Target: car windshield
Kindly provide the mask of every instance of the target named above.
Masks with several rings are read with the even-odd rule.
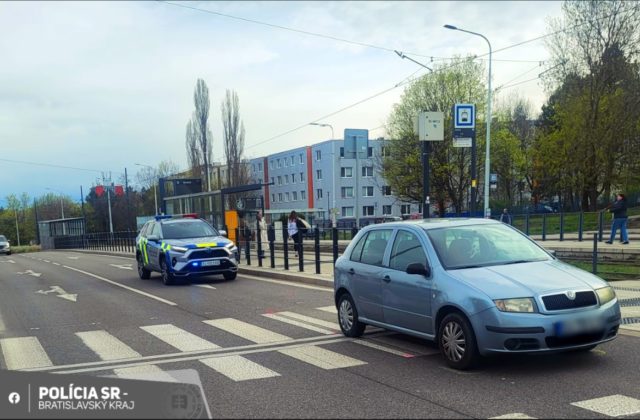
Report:
[[[0,236],[0,242],[5,242],[7,241],[5,236],[1,235]]]
[[[218,232],[215,229],[205,222],[201,221],[192,221],[188,222],[166,223],[162,225],[163,239],[178,239],[197,238],[204,237],[219,236]]]
[[[517,230],[502,224],[484,224],[426,230],[442,264],[447,270],[510,264],[548,260],[553,259],[544,250]]]

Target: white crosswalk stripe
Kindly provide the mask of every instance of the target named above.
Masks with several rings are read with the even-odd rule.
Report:
[[[609,396],[571,403],[572,405],[601,414],[606,416],[615,417],[636,415],[640,413],[640,400],[622,395],[613,395]]]
[[[299,360],[324,369],[332,369],[356,366],[366,364],[366,362],[359,360],[328,350],[315,346],[311,345],[279,350],[279,353],[295,358]],[[292,340],[291,338],[242,321],[230,318],[202,321],[210,325],[222,329],[228,332],[259,344],[265,343],[289,341]]]
[[[316,332],[323,334],[329,335],[334,334],[334,331],[329,330],[311,325],[292,319],[282,316],[279,314],[266,313],[268,314],[263,314],[263,316],[286,323],[303,328]]]
[[[340,331],[339,327],[337,322],[331,322],[312,317],[311,317],[293,312],[284,311],[276,313],[279,315],[298,320],[311,324],[313,324],[321,327],[330,329],[336,331]]]
[[[367,363],[323,348],[315,346],[305,346],[303,347],[292,348],[279,350],[279,352],[315,366],[328,370],[363,365]]]
[[[77,332],[76,334],[86,346],[90,348],[102,360],[110,361],[114,360],[138,358],[143,357],[137,352],[117,338],[103,330]],[[114,373],[119,377],[132,379],[141,378],[139,379],[147,378],[151,380],[161,380],[167,382],[175,381],[175,379],[155,365],[149,365],[137,367],[115,369]]]
[[[315,308],[318,310],[335,314],[337,314],[337,310],[336,307],[332,305],[333,306],[328,306]]]
[[[8,370],[15,370],[54,366],[44,349],[36,337],[17,337],[11,338],[0,339],[0,345],[6,366]]]
[[[269,369],[238,355],[230,356],[215,357],[200,359],[199,361],[213,369],[219,373],[235,381],[239,381],[259,379],[280,376],[277,372]],[[177,327],[171,324],[163,324],[150,326],[141,327],[141,329],[179,350],[184,352],[214,349],[221,347],[211,342]]]
[[[254,325],[238,320],[231,318],[224,318],[220,319],[202,321],[205,323],[212,326],[248,340],[259,344],[288,341],[292,340],[291,338]]]
[[[499,416],[494,417],[490,417],[490,419],[536,419],[535,417],[531,417],[523,413],[509,413],[511,414],[507,414]]]

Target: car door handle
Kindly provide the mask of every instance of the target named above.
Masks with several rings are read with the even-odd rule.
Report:
[[[387,275],[383,277],[383,282],[384,280],[387,284],[388,283],[392,280],[391,279],[389,275]]]
[[[355,270],[352,268],[351,269],[350,268],[348,272],[350,275],[354,275],[355,274]]]

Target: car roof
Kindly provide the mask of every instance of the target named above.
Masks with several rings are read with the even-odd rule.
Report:
[[[172,218],[170,219],[164,219],[158,220],[155,222],[162,224],[171,224],[184,223],[203,222],[203,220],[202,219],[192,218]]]
[[[478,218],[431,218],[429,219],[408,220],[395,222],[388,222],[383,224],[369,225],[366,227],[373,227],[377,226],[382,228],[414,226],[428,230],[449,227],[455,227],[485,224],[497,224],[502,223],[492,219]]]

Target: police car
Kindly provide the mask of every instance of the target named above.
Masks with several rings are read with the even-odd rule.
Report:
[[[233,242],[223,236],[207,222],[193,214],[172,216],[158,216],[144,225],[136,239],[136,256],[138,273],[141,279],[149,279],[152,271],[160,272],[164,285],[174,284],[178,279],[186,279],[190,277],[220,274],[227,280],[232,280],[236,278],[239,261],[238,249]]]

